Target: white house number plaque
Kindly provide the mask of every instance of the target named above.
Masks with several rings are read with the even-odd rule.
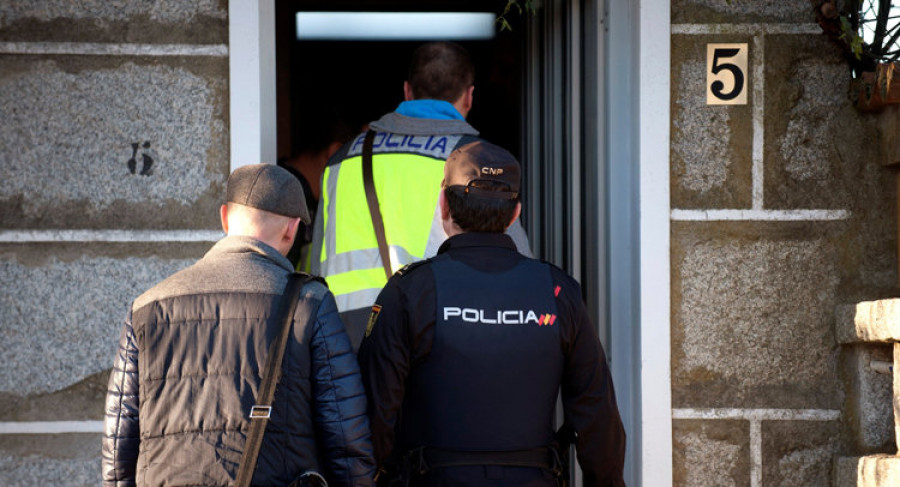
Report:
[[[748,79],[748,43],[734,43],[732,44],[707,44],[707,105],[747,105]]]

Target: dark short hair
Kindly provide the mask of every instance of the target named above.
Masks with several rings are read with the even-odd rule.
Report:
[[[482,197],[472,193],[468,194],[456,191],[452,188],[445,188],[444,193],[452,220],[465,232],[503,233],[509,225],[514,215],[519,199],[503,199]]]
[[[292,124],[292,132],[293,136],[291,156],[306,153],[317,153],[327,148],[334,142],[345,143],[358,134],[362,124],[355,124],[349,121],[342,109],[321,100],[311,100],[303,103],[302,107],[298,109]]]
[[[415,99],[434,99],[454,102],[462,96],[468,88],[474,84],[474,66],[467,50],[458,44],[450,42],[435,42],[422,45],[414,51],[410,64],[407,80]]]

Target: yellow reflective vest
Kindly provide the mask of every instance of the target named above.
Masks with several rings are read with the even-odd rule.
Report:
[[[373,178],[384,226],[393,272],[407,264],[433,256],[446,238],[441,222],[438,199],[445,160],[454,149],[477,139],[478,132],[464,120],[444,120],[422,119],[391,113],[369,125],[376,133],[373,145]],[[365,134],[360,134],[335,154],[324,170],[321,194],[310,251],[310,271],[325,278],[335,298],[355,345],[363,323],[348,323],[346,313],[353,310],[364,310],[366,315],[386,282],[386,278],[364,190],[362,172],[362,151]],[[522,253],[531,256],[525,234],[518,222],[509,232]]]

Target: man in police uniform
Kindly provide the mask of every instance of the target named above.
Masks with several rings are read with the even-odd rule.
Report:
[[[454,151],[446,162],[444,184],[439,203],[442,224],[449,236],[434,258],[407,266],[391,278],[373,306],[359,355],[366,390],[376,458],[382,478],[407,480],[412,485],[483,485],[556,486],[562,466],[554,434],[553,421],[557,395],[561,390],[566,430],[571,431],[586,486],[622,486],[625,437],[604,352],[584,306],[577,282],[555,266],[519,254],[510,237],[502,232],[519,216],[520,167],[514,157],[500,147],[477,141]]]
[[[324,277],[333,293],[354,347],[358,347],[371,306],[391,274],[405,265],[434,255],[440,245],[447,237],[441,225],[438,204],[439,184],[443,177],[444,162],[454,149],[477,139],[479,132],[465,121],[473,102],[474,67],[467,51],[455,43],[437,42],[423,45],[414,52],[404,87],[405,100],[396,110],[369,124],[370,131],[355,138],[334,155],[325,169],[322,182],[322,196],[314,227],[310,264],[310,273]],[[517,221],[510,232],[523,254],[531,255],[525,234]],[[371,136],[369,148],[372,181],[367,192],[364,181],[364,164],[367,134]],[[381,220],[384,242],[379,244],[376,220]],[[373,207],[377,208],[378,217],[373,216]]]

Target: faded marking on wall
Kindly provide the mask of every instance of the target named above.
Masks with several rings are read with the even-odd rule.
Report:
[[[702,35],[719,34],[779,34],[818,35],[822,34],[821,28],[816,24],[795,24],[773,23],[746,23],[742,24],[672,24],[672,34]]]
[[[115,55],[138,56],[184,56],[227,57],[229,52],[227,45],[156,44],[114,43],[46,42],[0,42],[0,54],[65,55]]]
[[[58,19],[92,19],[108,21],[125,21],[135,17],[146,16],[152,20],[174,23],[188,22],[201,15],[225,19],[228,11],[221,7],[222,2],[218,0],[196,0],[189,2],[168,1],[118,2],[110,2],[106,0],[80,0],[76,2],[69,0],[42,0],[38,1],[21,1],[3,2],[3,13],[0,17],[0,29],[22,19],[33,19],[46,22]]]
[[[838,410],[822,409],[780,409],[758,408],[679,408],[673,410],[673,419],[732,420],[736,419],[752,421],[833,421],[840,419],[842,413]]]
[[[206,230],[0,230],[0,242],[13,243],[60,242],[216,242],[225,235],[222,231]]]
[[[20,422],[0,422],[0,434],[53,434],[76,433],[102,433],[104,421],[22,421]]]
[[[671,211],[671,219],[675,221],[830,221],[845,220],[851,217],[851,212],[847,210],[690,210],[676,209]]]
[[[49,207],[64,205],[66,201],[86,201],[99,212],[119,202],[161,205],[171,201],[188,207],[209,192],[210,185],[223,182],[220,174],[207,172],[206,155],[213,145],[224,141],[224,121],[214,118],[216,93],[210,82],[183,69],[160,65],[149,66],[126,63],[116,69],[84,71],[76,74],[64,72],[52,61],[41,61],[24,73],[0,80],[0,118],[16,129],[0,132],[0,157],[6,177],[0,179],[0,198],[22,197],[22,212],[29,217],[37,217]],[[123,164],[133,153],[130,143],[153,140],[154,176],[149,178],[124,178]]]
[[[757,35],[753,37],[751,48],[751,62],[753,67],[751,76],[752,90],[752,116],[753,120],[752,149],[752,209],[757,210],[762,210],[764,206],[764,187],[763,183],[764,173],[764,143],[765,91],[765,67],[764,63],[765,37]]]

